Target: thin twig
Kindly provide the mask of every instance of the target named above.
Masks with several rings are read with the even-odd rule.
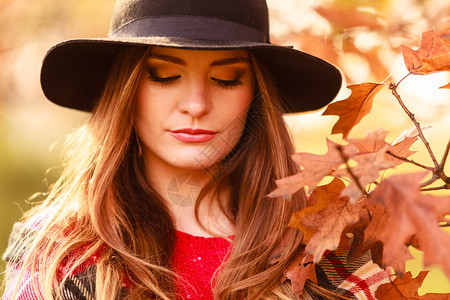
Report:
[[[391,83],[388,88],[391,89],[393,95],[394,95],[405,112],[412,121],[414,124],[418,132],[420,138],[424,144],[432,160],[435,167],[435,168],[432,173],[439,175],[440,178],[445,182],[447,182],[448,178],[443,171],[443,170],[441,166],[437,161],[433,152],[428,142],[425,137],[418,121],[416,120],[414,115],[405,105],[397,91],[398,84]]]
[[[407,158],[399,156],[395,154],[388,150],[388,151],[385,152],[390,155],[399,160],[401,160],[405,162],[410,163],[427,170],[433,172],[434,170],[434,168],[433,167],[429,167],[416,162]]]
[[[410,72],[405,76],[398,82],[396,86],[398,87],[400,83],[410,75],[413,73]]]
[[[443,170],[446,162],[446,160],[449,154],[450,148],[450,139],[446,147],[446,150],[444,152],[440,165]]]
[[[421,191],[430,191],[445,190],[450,189],[450,188],[448,184],[444,184],[444,185],[437,187],[426,188],[422,188]]]
[[[434,174],[433,174],[432,178],[431,178],[425,182],[424,182],[419,186],[422,188],[426,187],[426,186],[430,185],[440,178],[438,175]]]
[[[336,147],[340,155],[346,166],[347,172],[348,172],[350,176],[356,184],[357,186],[364,196],[368,196],[368,194],[359,181],[359,180],[356,176],[352,171],[348,163],[348,158],[343,152],[343,150],[341,146],[338,146]]]

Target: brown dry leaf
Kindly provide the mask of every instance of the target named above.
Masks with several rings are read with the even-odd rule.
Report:
[[[449,44],[450,44],[450,27],[447,28],[442,30],[441,30],[436,34],[445,42]],[[450,23],[450,17],[447,17],[447,22]]]
[[[422,296],[419,296],[418,291],[422,284],[428,272],[429,271],[421,271],[416,278],[412,278],[411,272],[406,273],[403,278],[398,277],[397,276],[393,282],[383,284],[379,286],[375,293],[375,298],[381,300],[394,300],[417,299],[430,299],[436,300],[445,299],[449,299],[449,294],[439,294],[435,293],[431,294],[426,294]]]
[[[351,183],[341,194],[341,196],[349,197],[351,203],[355,203],[359,198],[363,196],[364,191],[360,190],[365,188],[368,184],[376,182],[380,175],[380,171],[395,167],[396,164],[390,160],[388,160],[385,152],[386,147],[383,147],[375,152],[364,153],[354,156],[353,159],[358,165],[349,169],[358,180],[359,185],[346,169],[341,169],[335,172],[334,175],[348,177]]]
[[[423,32],[419,49],[415,50],[403,45],[401,47],[406,67],[411,73],[420,75],[444,71],[450,71],[450,44],[445,42],[433,31]]]
[[[363,209],[360,213],[360,220],[356,223],[346,227],[343,232],[340,243],[339,248],[347,249],[349,252],[347,258],[347,262],[351,263],[365,254],[370,250],[371,252],[372,261],[380,266],[382,265],[382,258],[383,246],[381,242],[375,242],[371,244],[364,244],[364,231],[370,223],[370,215],[367,209]]]
[[[345,185],[338,179],[334,179],[330,185],[330,189],[334,192],[327,198],[322,199],[328,202],[326,208],[318,212],[307,215],[302,220],[303,225],[313,228],[317,228],[317,232],[307,244],[305,251],[308,253],[313,254],[315,262],[319,261],[326,250],[334,250],[338,247],[343,229],[347,226],[358,222],[360,218],[360,212],[362,208],[362,203],[352,204],[349,202],[348,198],[344,197],[339,198],[338,191],[343,189]]]
[[[288,226],[296,228],[302,231],[304,235],[303,242],[306,243],[310,240],[317,231],[317,228],[313,228],[303,225],[302,222],[303,218],[313,213],[316,213],[326,208],[331,198],[332,199],[338,199],[340,194],[345,187],[344,183],[339,179],[335,178],[332,182],[326,185],[317,187],[312,193],[309,200],[313,205],[304,208],[297,212],[293,213],[289,222]]]
[[[358,148],[360,154],[381,151],[379,150],[389,151],[394,154],[402,157],[406,158],[417,152],[408,150],[414,142],[418,140],[418,134],[417,129],[406,131],[395,141],[391,144],[387,143],[385,139],[388,133],[382,129],[377,130],[368,133],[365,138],[361,139],[347,139],[348,142],[354,145]],[[385,154],[386,159],[393,162],[397,165],[405,162],[395,158],[388,154]],[[424,130],[430,127],[425,127],[421,129]]]
[[[386,135],[387,137],[388,132],[383,130],[384,129],[378,129],[378,130],[370,132],[368,132],[365,138],[361,139],[347,139],[348,142],[354,145],[358,148],[360,154],[361,153],[365,153],[376,152],[388,144],[385,141]]]
[[[383,88],[383,84],[369,83],[364,83],[357,85],[351,85],[347,87],[352,90],[351,95],[347,98],[341,101],[335,102],[329,105],[322,115],[337,115],[340,117],[336,124],[332,127],[332,134],[342,133],[344,138],[347,138],[349,133],[354,126],[359,123],[362,118],[368,114],[371,110],[374,96]]]
[[[398,156],[406,158],[412,155],[418,151],[412,151],[408,149],[418,140],[418,131],[415,127],[414,129],[403,132],[387,149],[392,153]],[[398,165],[404,162],[395,158],[390,155],[387,155],[387,159],[393,161]],[[423,131],[431,127],[429,126],[427,127],[421,127],[422,131]]]
[[[448,258],[448,249],[450,249],[450,235],[442,230],[438,225],[438,221],[445,215],[450,213],[450,196],[438,197],[420,192],[420,183],[426,173],[409,173],[407,174],[395,175],[383,181],[371,194],[366,203],[367,207],[371,213],[373,219],[365,231],[365,242],[372,243],[379,240],[384,244],[383,261],[384,265],[392,266],[400,275],[404,272],[404,263],[410,256],[406,246],[411,243],[411,235],[419,240],[421,248],[424,253],[424,266],[435,264],[440,265],[445,273],[450,277],[450,262]]]
[[[325,155],[320,155],[309,153],[297,153],[292,156],[295,162],[305,169],[296,174],[276,181],[278,188],[270,193],[268,197],[280,197],[278,196],[286,197],[293,194],[305,186],[308,186],[310,190],[313,190],[316,186],[324,177],[328,175],[343,163],[340,153],[336,150],[337,144],[328,139],[327,140],[328,151]],[[356,146],[351,145],[344,146],[341,146],[345,155],[348,157],[354,156],[357,152]]]
[[[309,280],[317,284],[317,279],[312,255],[309,255],[303,252],[294,260],[294,262],[284,273],[286,279],[291,281],[292,291],[299,300],[303,291],[306,281]]]
[[[375,152],[382,150],[385,151],[389,151],[394,154],[398,156],[406,158],[417,152],[408,150],[414,142],[418,140],[418,134],[417,129],[410,130],[403,133],[396,141],[391,144],[387,143],[385,139],[388,133],[382,129],[377,130],[368,133],[365,138],[359,139],[347,139],[348,142],[354,145],[358,148],[360,154]],[[395,158],[389,154],[385,154],[385,158],[389,161],[394,162],[396,166],[405,162]],[[425,127],[421,129],[424,130],[430,127]]]

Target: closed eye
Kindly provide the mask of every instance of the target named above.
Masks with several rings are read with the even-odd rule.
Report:
[[[160,77],[153,74],[149,73],[149,75],[148,79],[154,82],[165,84],[169,84],[175,81],[181,77],[180,75],[165,77]]]
[[[211,80],[215,81],[218,85],[227,88],[241,85],[242,83],[242,82],[239,78],[232,80],[224,80],[212,77],[211,76]]]

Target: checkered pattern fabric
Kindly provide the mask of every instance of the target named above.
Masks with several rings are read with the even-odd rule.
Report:
[[[351,262],[347,260],[348,254],[347,250],[340,248],[334,251],[327,251],[320,262],[316,266],[316,273],[327,279],[319,284],[343,296],[354,299],[375,300],[375,292],[379,285],[389,282],[389,273],[372,262],[369,250],[366,254]]]

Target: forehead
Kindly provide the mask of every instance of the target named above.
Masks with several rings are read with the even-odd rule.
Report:
[[[149,58],[156,57],[169,57],[178,58],[182,61],[187,63],[191,61],[196,62],[203,61],[211,63],[215,61],[227,59],[231,59],[245,63],[249,63],[249,56],[248,51],[244,50],[194,50],[170,48],[158,47],[153,47],[150,52]]]

